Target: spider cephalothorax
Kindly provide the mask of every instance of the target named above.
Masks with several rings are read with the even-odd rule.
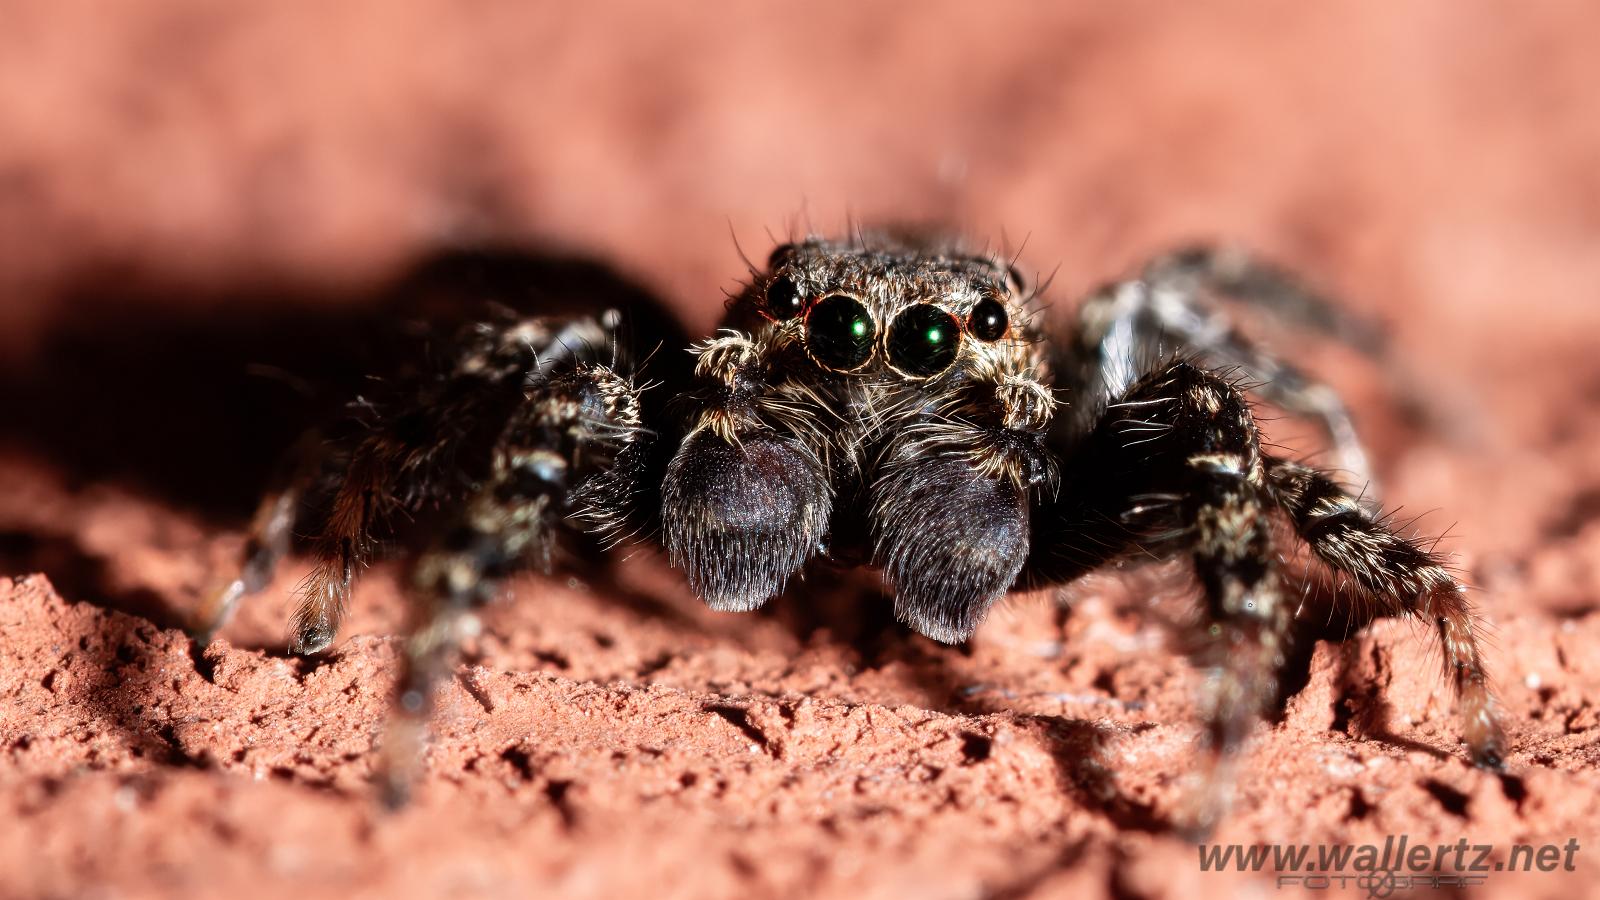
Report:
[[[593,548],[631,538],[657,540],[699,595],[719,610],[750,610],[775,596],[813,560],[878,566],[901,619],[935,640],[963,641],[1007,591],[1063,585],[1118,559],[1185,559],[1194,569],[1209,652],[1196,655],[1212,672],[1203,711],[1213,766],[1219,766],[1279,692],[1293,615],[1279,561],[1284,527],[1379,614],[1414,617],[1433,626],[1461,706],[1466,747],[1479,765],[1501,767],[1506,749],[1463,589],[1435,555],[1395,532],[1326,472],[1267,453],[1250,403],[1231,371],[1253,380],[1257,397],[1323,423],[1354,480],[1365,484],[1364,457],[1338,397],[1291,366],[1261,352],[1233,329],[1215,301],[1226,293],[1348,335],[1368,334],[1284,274],[1232,253],[1176,252],[1088,298],[1070,320],[1047,328],[1031,291],[1006,260],[941,244],[872,235],[846,242],[809,240],[781,245],[732,299],[722,331],[690,347],[692,366],[675,366],[647,340],[624,338],[631,311],[493,320],[462,331],[438,366],[399,381],[353,436],[324,448],[261,507],[240,577],[218,596],[201,627],[209,633],[241,596],[263,586],[295,529],[311,532],[318,565],[302,587],[292,646],[313,653],[332,643],[352,580],[374,549],[374,533],[396,510],[439,509],[411,567],[419,619],[409,640],[385,783],[393,799],[404,795],[433,684],[451,670],[464,614],[494,596],[502,579],[521,567],[547,565],[559,540]],[[1196,813],[1200,825],[1215,819],[1215,801]],[[314,519],[310,496],[330,497]]]
[[[989,605],[1011,587],[1026,555],[1029,496],[1050,488],[1052,464],[1044,443],[1054,404],[1029,295],[1011,268],[989,257],[918,248],[884,239],[868,248],[814,241],[783,246],[731,305],[726,332],[695,347],[699,361],[682,425],[686,433],[667,470],[661,514],[665,547],[701,596],[719,609],[751,609],[781,591],[787,579],[819,552],[844,560],[868,558],[883,567],[902,617],[925,634],[945,641],[964,639]]]

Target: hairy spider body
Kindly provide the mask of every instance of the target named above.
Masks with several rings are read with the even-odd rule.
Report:
[[[1460,702],[1465,742],[1475,763],[1500,768],[1506,748],[1462,588],[1433,554],[1393,531],[1326,473],[1264,453],[1250,402],[1224,369],[1258,380],[1262,399],[1323,422],[1343,465],[1365,480],[1365,460],[1343,408],[1331,391],[1257,349],[1230,326],[1213,299],[1226,292],[1374,349],[1374,337],[1284,275],[1235,255],[1192,250],[1167,256],[1089,298],[1062,339],[1048,340],[1035,294],[1004,259],[886,234],[840,242],[814,239],[780,246],[731,302],[723,331],[690,347],[693,367],[639,363],[648,342],[622,335],[628,311],[495,321],[466,328],[439,363],[402,381],[347,440],[308,444],[307,462],[261,505],[239,576],[208,610],[201,630],[209,634],[243,595],[262,588],[307,508],[326,510],[313,528],[315,567],[300,588],[291,644],[295,652],[316,653],[332,644],[352,581],[373,553],[377,529],[398,510],[441,509],[410,563],[416,616],[386,752],[385,788],[396,801],[411,783],[433,685],[453,668],[465,613],[493,598],[502,579],[528,565],[549,568],[556,543],[654,538],[712,608],[745,611],[764,604],[816,559],[879,567],[901,620],[936,641],[964,641],[1008,591],[1062,585],[1122,557],[1188,558],[1200,590],[1209,648],[1197,660],[1214,673],[1203,709],[1215,769],[1277,697],[1293,618],[1280,561],[1280,522],[1386,615],[1413,616],[1434,625]],[[1215,820],[1220,804],[1209,799],[1194,816],[1201,826]]]
[[[781,247],[770,260],[771,273],[758,278],[731,304],[728,332],[695,347],[699,360],[684,410],[685,435],[667,470],[661,513],[662,539],[672,562],[685,570],[692,587],[716,609],[752,609],[781,591],[787,580],[817,554],[841,560],[870,560],[883,568],[902,619],[938,641],[963,641],[993,601],[1011,588],[1025,560],[1030,499],[1051,481],[1051,461],[1044,444],[1055,400],[1045,382],[1047,365],[1026,296],[1008,268],[986,258],[927,253],[868,251],[819,241]]]

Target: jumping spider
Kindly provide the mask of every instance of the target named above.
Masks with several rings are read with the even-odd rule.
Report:
[[[839,241],[812,239],[780,245],[730,302],[723,330],[689,348],[692,358],[639,360],[658,336],[627,334],[628,310],[496,320],[465,328],[437,363],[394,381],[387,401],[365,404],[365,422],[342,440],[312,441],[306,463],[261,505],[238,577],[207,610],[199,631],[210,635],[242,596],[262,589],[296,530],[311,533],[316,566],[299,589],[290,642],[295,653],[318,654],[336,638],[353,579],[376,551],[375,534],[397,513],[436,512],[408,568],[416,612],[385,750],[384,786],[391,801],[402,800],[414,774],[435,683],[452,672],[467,613],[491,600],[509,574],[550,563],[557,543],[594,549],[642,535],[658,542],[698,595],[716,610],[752,610],[784,591],[788,580],[819,560],[880,568],[900,620],[938,642],[963,642],[1007,592],[1062,585],[1128,557],[1188,558],[1202,594],[1203,630],[1214,646],[1203,713],[1213,773],[1278,694],[1293,614],[1274,526],[1285,522],[1316,557],[1383,615],[1414,617],[1435,626],[1472,760],[1498,770],[1507,751],[1462,588],[1433,553],[1393,531],[1326,472],[1264,452],[1249,401],[1230,371],[1250,377],[1261,400],[1322,422],[1345,469],[1364,479],[1366,465],[1344,409],[1331,391],[1260,351],[1229,324],[1215,301],[1224,293],[1338,328],[1333,309],[1283,274],[1235,255],[1197,250],[1168,255],[1088,298],[1064,333],[1046,331],[1036,292],[1005,259],[887,233]]]

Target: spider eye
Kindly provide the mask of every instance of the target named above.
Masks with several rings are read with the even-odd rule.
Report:
[[[784,320],[795,318],[804,311],[805,304],[794,281],[787,276],[780,275],[772,280],[766,290],[765,297],[767,310],[775,319]]]
[[[1028,282],[1022,272],[1014,264],[1007,268],[1007,286],[1013,296],[1021,297],[1028,292]]]
[[[931,377],[950,367],[959,352],[960,323],[952,314],[933,304],[923,303],[911,307],[900,313],[892,323],[888,336],[888,347],[891,365],[903,372],[918,377]]]
[[[978,302],[969,315],[968,328],[976,337],[986,342],[993,342],[1004,336],[1008,328],[1008,318],[1004,305],[992,297],[986,297]]]
[[[781,264],[787,261],[797,248],[793,242],[777,245],[769,255],[767,266],[770,270],[776,268]]]
[[[876,325],[867,309],[860,301],[846,295],[830,295],[814,305],[807,317],[806,347],[813,359],[826,368],[841,371],[849,371],[860,367],[870,358],[877,331]]]

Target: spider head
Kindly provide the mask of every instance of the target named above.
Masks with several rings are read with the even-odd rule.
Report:
[[[967,255],[878,235],[847,244],[814,240],[780,246],[770,257],[768,267],[735,302],[734,319],[759,331],[769,332],[776,345],[797,347],[819,369],[833,374],[871,375],[892,380],[927,381],[953,372],[965,360],[1010,350],[1026,321],[1026,290],[1013,268],[991,257]]]
[[[1006,262],[944,246],[872,234],[843,242],[812,240],[781,246],[732,305],[724,333],[696,346],[696,388],[685,395],[683,433],[660,489],[662,534],[670,559],[688,572],[691,586],[716,609],[751,609],[775,594],[816,554],[875,559],[897,591],[901,618],[938,640],[962,640],[992,602],[1013,584],[1027,550],[1029,498],[1053,472],[1042,442],[1054,400],[1042,377],[1043,356],[1030,319],[1027,291]]]

